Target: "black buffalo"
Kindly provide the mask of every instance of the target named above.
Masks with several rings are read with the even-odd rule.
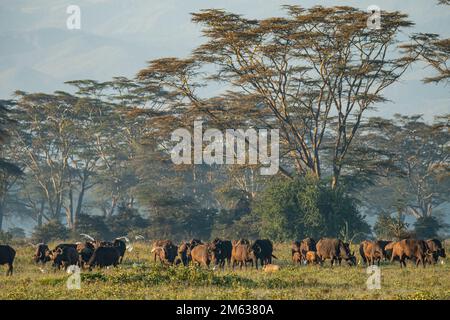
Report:
[[[273,254],[273,245],[271,241],[267,239],[258,239],[252,243],[251,248],[253,251],[255,255],[256,259],[256,268],[258,268],[258,259],[260,262],[261,266],[272,263],[272,257],[276,258]]]
[[[49,261],[50,261],[50,258],[47,253],[50,251],[48,246],[45,244],[42,243],[37,245],[36,251],[34,255],[33,259],[35,262],[36,263],[40,263],[44,264]]]
[[[8,269],[6,275],[12,275],[13,273],[13,264],[16,253],[16,252],[11,246],[7,245],[0,245],[0,265],[6,264],[8,265]]]
[[[118,265],[120,256],[118,251],[115,247],[109,246],[105,247],[101,246],[96,248],[88,262],[89,270],[97,266],[103,268],[108,266],[112,266],[116,267]]]

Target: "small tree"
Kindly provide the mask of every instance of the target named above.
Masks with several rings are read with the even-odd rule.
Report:
[[[408,229],[409,224],[405,222],[405,218],[401,211],[398,209],[397,214],[394,218],[388,213],[384,212],[379,215],[373,229],[378,239],[400,239],[409,238],[411,235]]]

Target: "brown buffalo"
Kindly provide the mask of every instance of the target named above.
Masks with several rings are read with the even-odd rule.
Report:
[[[360,254],[364,263],[368,263],[370,265],[374,265],[376,261],[378,266],[379,266],[382,259],[384,259],[384,251],[379,242],[378,241],[374,242],[366,240],[362,242],[361,243],[359,249]]]
[[[335,261],[340,263],[343,258],[349,265],[355,265],[355,259],[354,254],[350,253],[349,246],[344,245],[344,242],[338,239],[328,238],[323,238],[318,241],[316,246],[317,254],[321,261],[325,261],[327,259],[331,260],[332,267]]]
[[[314,253],[317,249],[316,248],[316,243],[314,239],[309,237],[304,239],[303,239],[300,244],[300,250],[303,259],[306,259],[306,253],[309,251],[314,251]]]
[[[212,259],[213,252],[210,246],[206,244],[200,244],[196,246],[191,250],[191,254],[192,262],[202,266],[210,267],[209,266]]]
[[[271,264],[267,264],[262,267],[262,269],[263,271],[268,273],[275,272],[279,271],[281,269],[279,265]]]
[[[299,241],[293,241],[291,247],[291,253],[292,259],[294,263],[301,263],[301,253],[300,248],[301,242]],[[294,257],[295,255],[295,259]],[[299,258],[300,256],[300,260]]]
[[[8,269],[6,275],[12,275],[13,273],[13,264],[16,254],[16,252],[11,246],[7,245],[0,245],[0,265],[8,264]]]
[[[415,260],[417,267],[421,262],[424,268],[425,266],[426,257],[429,253],[429,251],[425,241],[421,240],[411,239],[403,239],[403,240],[395,242],[386,246],[386,250],[392,248],[391,264],[395,259],[399,260],[401,267],[406,267],[406,259]]]
[[[255,254],[254,253],[250,245],[244,242],[244,243],[240,241],[235,241],[232,250],[231,263],[233,270],[235,266],[238,263],[241,270],[243,266],[247,267],[247,262],[251,262],[252,266],[256,264],[257,263]]]
[[[317,253],[318,252],[312,251],[307,251],[305,255],[307,264],[320,264],[321,262],[321,261]]]
[[[178,253],[178,247],[171,242],[173,241],[167,240],[158,240],[153,243],[153,247],[151,251],[154,255],[154,260],[156,263],[156,257],[158,257],[161,263],[166,264],[172,264],[174,263]]]
[[[292,256],[292,260],[294,264],[301,264],[302,262],[302,257],[300,252],[294,252]]]

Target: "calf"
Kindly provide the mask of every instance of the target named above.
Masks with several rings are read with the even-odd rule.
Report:
[[[321,262],[320,258],[319,257],[315,251],[307,251],[305,255],[307,264],[320,264]]]

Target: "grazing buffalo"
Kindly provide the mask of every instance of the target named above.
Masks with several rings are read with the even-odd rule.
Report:
[[[174,263],[178,253],[178,247],[171,242],[173,241],[167,240],[158,240],[153,243],[153,247],[151,251],[154,255],[154,260],[156,263],[156,257],[158,257],[161,263],[166,264],[172,264]]]
[[[321,261],[316,251],[307,251],[305,256],[307,264],[320,264],[321,262]]]
[[[97,266],[101,268],[112,266],[116,267],[118,265],[120,256],[117,248],[110,246],[101,246],[96,248],[88,262],[89,270]]]
[[[0,265],[8,264],[8,269],[6,275],[12,275],[13,273],[13,263],[15,258],[16,252],[11,246],[7,245],[0,245]]]
[[[210,263],[212,259],[213,252],[210,246],[206,244],[200,244],[196,246],[191,250],[191,254],[192,262],[201,266],[204,266],[209,267]]]
[[[50,257],[46,253],[50,251],[48,246],[45,244],[42,243],[37,245],[36,251],[33,257],[33,259],[35,262],[36,263],[40,263],[44,264],[49,261],[50,261]]]
[[[79,261],[79,257],[78,253],[74,247],[72,246],[65,246],[57,248],[56,248],[49,253],[49,257],[53,262],[53,267],[60,269],[62,267],[65,269],[71,265],[78,265]]]
[[[359,249],[360,254],[364,263],[368,263],[370,265],[374,265],[376,261],[378,266],[379,266],[382,259],[384,259],[384,251],[379,242],[378,241],[374,242],[366,240],[362,242],[361,243]]]
[[[234,265],[239,264],[241,270],[243,266],[247,267],[247,263],[250,262],[257,267],[257,260],[255,254],[252,249],[250,245],[247,243],[239,241],[234,241],[232,252],[231,263],[233,270],[235,266]]]
[[[252,243],[251,248],[256,258],[256,268],[258,268],[258,259],[263,267],[266,264],[271,264],[272,262],[272,257],[276,258],[273,254],[273,245],[271,241],[267,239],[261,239],[263,240],[258,239]]]
[[[427,259],[430,264],[433,263],[437,263],[439,258],[439,257],[446,258],[445,250],[440,240],[436,239],[428,239],[430,240],[426,240],[426,242],[428,249],[431,253],[431,259]]]
[[[337,239],[327,238],[323,238],[318,241],[316,246],[317,254],[321,261],[325,261],[327,259],[331,260],[332,267],[335,261],[339,262],[343,259],[346,260],[349,265],[355,265],[355,259],[354,254],[350,253],[349,246],[346,246],[343,241]]]
[[[406,259],[415,260],[417,267],[421,262],[424,268],[427,255],[431,255],[428,249],[426,242],[422,240],[410,239],[405,239],[386,245],[386,250],[392,249],[391,264],[395,259],[399,260],[401,267],[406,267]]]

